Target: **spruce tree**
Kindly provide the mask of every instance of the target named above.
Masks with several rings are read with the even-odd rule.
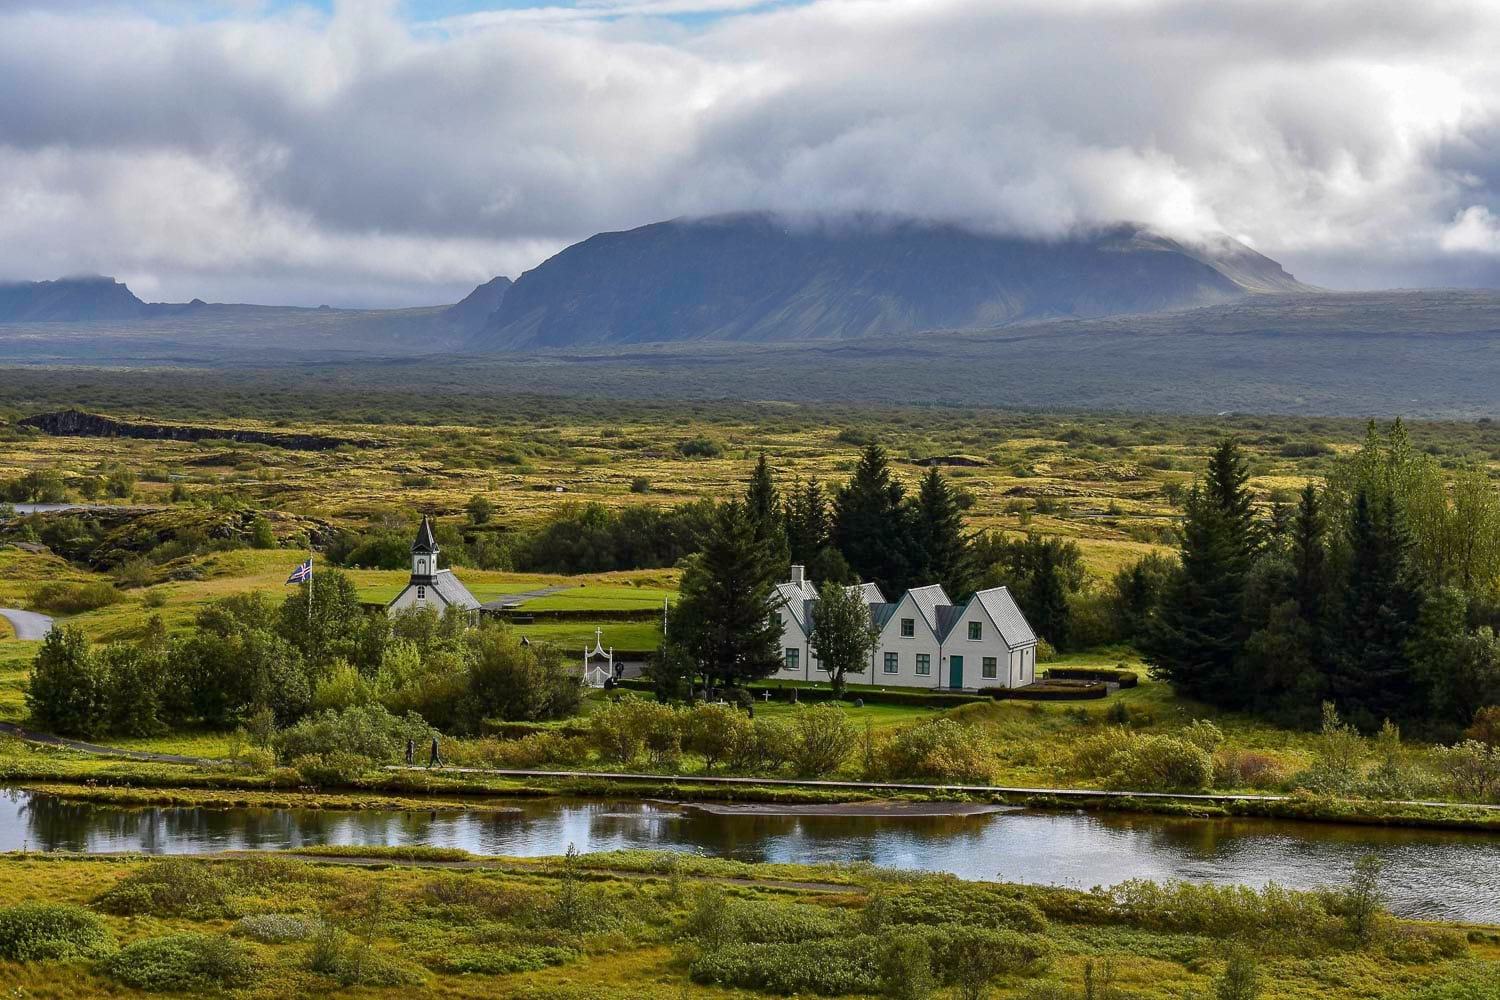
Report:
[[[913,545],[911,563],[915,567],[914,578],[918,584],[940,583],[951,599],[958,601],[972,593],[974,573],[968,540],[964,533],[963,517],[953,490],[934,466],[922,481],[913,511]]]
[[[1167,587],[1160,612],[1148,620],[1141,638],[1142,651],[1154,674],[1169,681],[1179,693],[1219,704],[1242,704],[1249,700],[1246,692],[1238,690],[1235,665],[1242,645],[1244,575],[1246,570],[1243,546],[1224,510],[1203,490],[1195,486],[1186,498],[1180,568]]]
[[[743,503],[731,501],[718,506],[701,551],[689,559],[682,578],[679,598],[669,619],[668,641],[678,654],[688,656],[712,687],[770,676],[781,668],[780,649],[781,628],[772,613],[774,588],[782,572],[768,543],[755,537],[755,524]]]
[[[1249,471],[1234,438],[1225,438],[1219,443],[1210,459],[1204,490],[1207,500],[1219,509],[1225,521],[1232,543],[1247,562],[1260,546],[1262,534],[1255,522],[1253,499],[1248,487]]]
[[[884,448],[872,443],[865,449],[851,479],[835,496],[833,535],[835,544],[858,579],[874,581],[887,596],[899,595],[909,587],[911,580],[911,523],[903,486],[892,477]]]
[[[763,451],[759,458],[746,492],[745,501],[746,512],[754,527],[756,541],[768,543],[773,559],[783,564],[789,561],[787,540],[781,514],[781,502],[772,471]]]
[[[831,526],[828,497],[818,479],[810,479],[805,484],[799,482],[789,493],[784,504],[784,522],[791,562],[806,565],[811,564],[823,550],[831,544]]]
[[[1349,555],[1342,587],[1344,598],[1334,636],[1329,682],[1330,693],[1347,717],[1362,729],[1373,730],[1385,718],[1403,719],[1409,717],[1415,687],[1409,650],[1423,599],[1410,567],[1411,545],[1393,496],[1387,495],[1376,506],[1364,490],[1357,492],[1346,530]]]

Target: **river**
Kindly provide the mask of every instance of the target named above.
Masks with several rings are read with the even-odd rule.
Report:
[[[0,796],[0,850],[187,853],[316,845],[421,845],[462,848],[480,854],[531,856],[562,854],[570,843],[585,852],[625,848],[674,849],[744,860],[810,863],[865,861],[888,867],[949,872],[966,878],[1090,887],[1139,878],[1262,885],[1272,881],[1298,889],[1343,882],[1363,853],[1375,852],[1386,860],[1385,881],[1391,907],[1401,916],[1500,923],[1500,836],[1247,819],[1205,820],[1111,814],[1009,812],[957,817],[713,816],[651,802],[549,799],[516,802],[516,813],[429,811],[411,812],[109,807],[10,790]]]

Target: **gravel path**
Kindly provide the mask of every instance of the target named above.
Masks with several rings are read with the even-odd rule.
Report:
[[[0,608],[0,615],[10,623],[16,634],[16,639],[27,640],[42,640],[52,628],[55,621],[50,617],[39,613],[15,609]]]
[[[528,600],[544,597],[566,590],[575,589],[571,586],[566,585],[542,588],[526,592],[507,595],[481,605],[484,609],[501,610]]]

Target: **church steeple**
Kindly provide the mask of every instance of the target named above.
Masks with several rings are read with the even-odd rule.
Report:
[[[431,585],[437,570],[437,563],[439,548],[432,530],[430,519],[424,515],[416,537],[411,546],[412,568],[411,585]]]

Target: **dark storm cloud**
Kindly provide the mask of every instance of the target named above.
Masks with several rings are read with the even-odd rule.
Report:
[[[1500,129],[1500,79],[1489,58],[1500,39],[1500,11],[1488,2],[1064,0],[830,0],[776,9],[742,3],[640,0],[581,7],[513,9],[425,24],[405,23],[391,4],[346,4],[334,15],[229,4],[211,21],[85,4],[0,8],[0,91],[15,98],[0,102],[0,277],[40,277],[82,271],[116,272],[149,296],[390,303],[443,301],[495,273],[516,273],[579,237],[680,214],[758,208],[803,212],[853,210],[916,214],[1041,235],[1129,218],[1185,234],[1219,229],[1248,240],[1315,283],[1342,285],[1490,282],[1500,250],[1495,137]],[[689,27],[657,15],[720,9],[721,17]]]

